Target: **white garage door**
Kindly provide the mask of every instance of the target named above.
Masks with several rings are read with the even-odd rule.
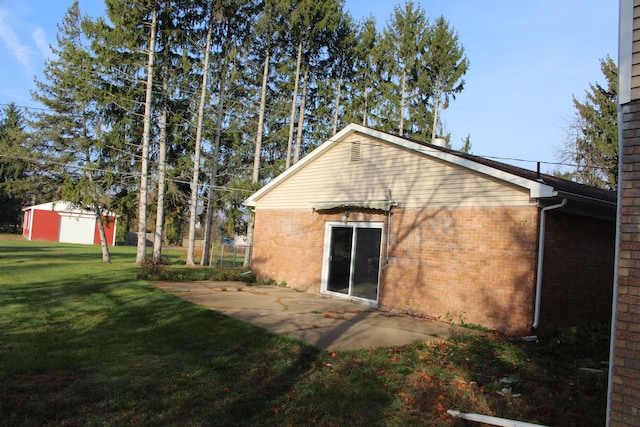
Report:
[[[91,217],[74,215],[67,215],[61,214],[60,218],[59,241],[66,243],[93,244],[95,225],[95,217]]]

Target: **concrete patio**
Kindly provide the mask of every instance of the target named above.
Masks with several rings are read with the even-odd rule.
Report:
[[[308,343],[319,349],[331,351],[353,350],[377,347],[405,345],[418,340],[422,341],[442,339],[451,335],[452,327],[448,323],[378,310],[361,303],[333,297],[297,291],[293,289],[273,286],[257,285],[248,285],[242,282],[218,282],[200,281],[198,282],[154,282],[155,286],[191,302],[220,312],[237,319],[249,322],[272,332],[295,338]],[[470,334],[478,331],[456,329]]]

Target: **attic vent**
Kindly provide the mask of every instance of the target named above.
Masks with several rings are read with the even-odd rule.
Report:
[[[350,162],[353,163],[357,163],[361,162],[362,158],[362,146],[361,142],[357,141],[351,143],[350,154]]]

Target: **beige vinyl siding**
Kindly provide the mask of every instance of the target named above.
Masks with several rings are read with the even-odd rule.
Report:
[[[355,134],[324,152],[256,201],[256,209],[309,209],[312,203],[342,201],[385,200],[389,188],[394,198],[402,208],[486,206],[524,206],[532,204],[527,190],[458,166],[369,137]],[[360,153],[352,143],[362,144]]]

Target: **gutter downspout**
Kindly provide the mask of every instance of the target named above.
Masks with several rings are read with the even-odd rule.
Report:
[[[389,210],[387,213],[387,233],[386,237],[385,260],[385,265],[381,267],[383,272],[389,265],[389,252],[391,232],[391,214],[392,208],[398,206],[398,202],[392,198],[391,189],[387,189],[387,199],[389,202]]]
[[[535,304],[534,315],[534,320],[531,328],[537,329],[539,325],[540,319],[541,295],[542,287],[543,260],[544,254],[545,238],[546,212],[550,210],[558,209],[564,207],[567,203],[567,199],[563,199],[561,203],[545,207],[541,209],[538,255],[538,260],[536,282]]]

